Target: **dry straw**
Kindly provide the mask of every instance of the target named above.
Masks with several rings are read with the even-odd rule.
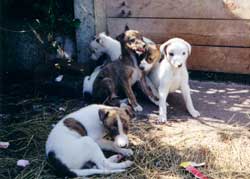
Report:
[[[133,179],[148,178],[162,178],[171,179],[192,178],[194,177],[179,167],[179,164],[183,161],[205,162],[206,166],[199,169],[211,178],[220,179],[246,179],[250,178],[250,135],[249,131],[246,127],[215,123],[206,123],[195,120],[190,120],[183,122],[172,122],[172,125],[155,125],[154,119],[150,120],[145,119],[135,120],[131,122],[129,138],[130,138],[130,145],[134,152],[134,156],[130,159],[134,161],[134,165],[125,172],[108,176],[107,178],[129,178]],[[49,132],[52,128],[52,124],[56,123],[62,116],[80,107],[78,100],[63,100],[47,101],[40,98],[37,99],[28,99],[23,103],[19,103],[24,107],[19,113],[7,117],[9,121],[15,120],[12,122],[6,122],[1,126],[0,131],[1,141],[9,141],[11,145],[8,149],[0,150],[0,179],[14,179],[55,179],[56,177],[45,159],[45,141]],[[25,169],[21,169],[16,166],[16,161],[20,159],[28,159],[32,164]],[[65,107],[66,111],[57,110],[61,107]],[[100,176],[95,176],[92,178],[106,178]],[[24,106],[31,103],[33,107]]]

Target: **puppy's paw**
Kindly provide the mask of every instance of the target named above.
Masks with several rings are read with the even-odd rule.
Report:
[[[99,60],[98,59],[97,57],[94,53],[91,55],[91,59],[95,61]]]
[[[124,163],[126,168],[131,166],[133,163],[132,161],[128,160],[127,159]]]
[[[195,118],[196,118],[200,116],[200,113],[196,110],[195,110],[190,113],[194,119]]]
[[[120,103],[120,107],[123,108],[125,108],[129,106],[128,104],[124,103]]]
[[[130,149],[121,149],[121,152],[119,152],[123,155],[128,157],[133,155],[133,151]]]
[[[167,122],[167,118],[162,116],[161,115],[157,121],[157,123],[161,123],[159,124],[166,123]]]
[[[142,105],[141,107],[139,104],[133,108],[135,112],[139,112],[143,111]]]
[[[119,162],[123,157],[121,154],[116,154],[118,155],[114,155],[108,158],[109,161],[115,163]]]

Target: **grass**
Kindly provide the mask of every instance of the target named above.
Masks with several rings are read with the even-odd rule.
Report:
[[[153,119],[147,119],[144,118],[131,121],[129,139],[130,137],[130,144],[134,152],[134,156],[130,159],[134,161],[134,165],[125,172],[108,176],[108,178],[134,178],[138,179],[142,178],[190,179],[194,177],[178,166],[182,161],[205,162],[206,166],[198,168],[210,178],[219,179],[245,179],[250,178],[250,135],[249,128],[221,123],[211,123],[195,120],[191,120],[180,122],[172,122],[168,125],[156,125]],[[54,173],[50,165],[46,162],[45,155],[45,143],[48,134],[52,127],[61,117],[70,112],[79,108],[83,105],[80,100],[72,99],[63,99],[52,97],[32,97],[28,95],[24,97],[17,97],[15,93],[8,96],[2,95],[1,100],[3,107],[11,111],[11,115],[6,111],[1,116],[0,141],[9,141],[11,146],[7,149],[0,149],[0,179],[53,179],[57,178]],[[22,169],[16,166],[16,162],[20,159],[28,159],[32,164],[24,169]],[[95,176],[91,178],[101,178],[101,176]],[[61,106],[65,111],[59,110]],[[13,104],[17,110],[13,109]]]

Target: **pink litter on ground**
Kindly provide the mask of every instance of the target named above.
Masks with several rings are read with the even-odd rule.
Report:
[[[10,143],[8,142],[0,142],[0,148],[5,149],[9,147]]]
[[[28,166],[30,163],[28,160],[24,160],[22,159],[17,161],[17,166],[24,167]]]

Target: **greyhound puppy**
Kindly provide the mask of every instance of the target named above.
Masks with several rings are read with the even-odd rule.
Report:
[[[119,101],[115,101],[119,95],[120,97],[124,93],[127,98],[135,111],[142,111],[143,109],[138,103],[131,87],[137,82],[139,82],[144,93],[153,98],[152,92],[148,88],[144,76],[142,72],[138,67],[135,57],[135,53],[144,52],[145,44],[140,33],[134,30],[128,30],[121,34],[118,39],[120,40],[122,48],[122,55],[121,59],[113,62],[104,66],[97,76],[94,82],[93,89],[93,97],[94,101],[103,101],[108,102],[107,104],[115,105],[119,105]]]
[[[115,155],[109,158],[105,157],[101,149],[119,153],[125,156],[130,156],[134,152],[130,149],[121,148],[128,146],[128,139],[127,135],[128,131],[128,123],[132,116],[129,109],[105,106],[106,105],[90,105],[66,116],[56,124],[56,125],[49,134],[46,144],[46,153],[48,160],[55,168],[58,175],[72,177],[93,175],[94,174],[107,174],[125,171],[126,168],[132,165],[132,162],[128,160],[123,162],[118,163],[119,159],[121,159],[121,155]],[[88,161],[94,163],[97,167],[89,169],[81,169],[88,164]],[[110,135],[114,141],[103,139],[106,133]]]
[[[140,81],[139,81],[141,89],[144,93],[152,102],[156,103],[159,99],[157,95],[157,93],[155,93],[156,90],[150,79],[148,79],[145,73],[139,68],[138,63],[139,59],[146,53],[146,46],[152,44],[153,46],[154,42],[151,41],[151,40],[144,37],[137,31],[135,30],[129,30],[128,26],[126,26],[125,29],[124,33],[123,33],[116,37],[118,38],[116,39],[120,41],[122,48],[122,53],[123,59],[127,59],[133,67],[135,67],[142,75]],[[146,42],[143,41],[145,40]]]
[[[151,49],[149,55],[144,58],[140,63],[140,68],[146,72],[149,73],[149,77],[158,89],[159,97],[160,97],[159,104],[159,122],[167,122],[166,105],[166,99],[169,92],[173,92],[177,90],[177,89],[181,89],[183,97],[185,101],[188,112],[193,116],[191,117],[197,117],[201,114],[194,108],[191,97],[189,84],[188,83],[189,78],[186,63],[188,57],[191,53],[191,45],[183,39],[178,38],[174,38],[169,40],[160,46],[160,50],[158,49],[162,54],[164,58],[157,58],[158,54],[157,49],[150,46],[148,47]]]

